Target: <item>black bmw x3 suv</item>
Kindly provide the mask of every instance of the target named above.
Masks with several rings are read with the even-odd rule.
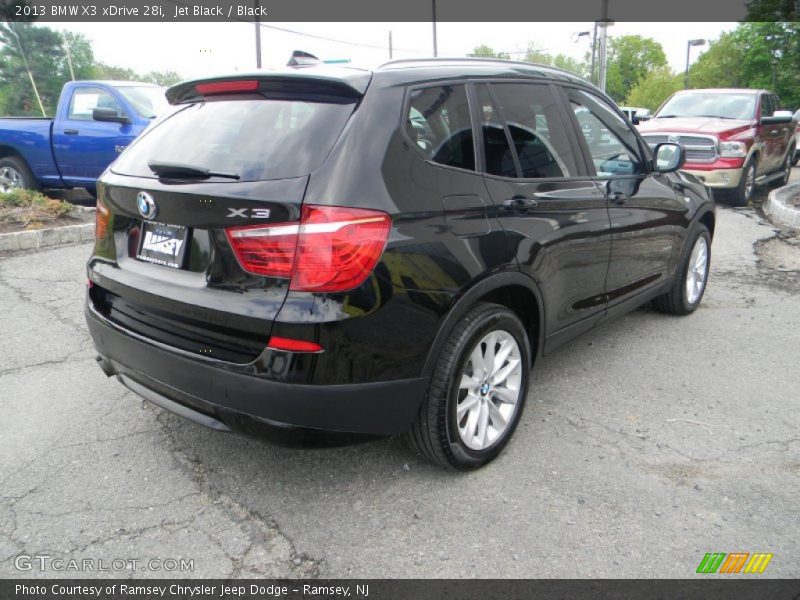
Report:
[[[605,94],[571,73],[530,64],[478,59],[394,61],[372,71],[324,67],[197,80],[178,84],[166,92],[173,108],[124,152],[99,180],[95,248],[88,264],[87,320],[103,370],[152,403],[216,429],[267,433],[288,442],[326,434],[406,435],[410,445],[435,463],[460,470],[480,467],[499,455],[520,421],[534,360],[602,322],[651,301],[664,312],[687,315],[700,304],[707,279],[716,212],[705,188],[696,179],[678,172],[684,151],[672,143],[650,148]]]

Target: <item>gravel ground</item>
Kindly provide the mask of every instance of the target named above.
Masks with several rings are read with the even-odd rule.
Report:
[[[15,569],[15,558],[21,554],[84,559],[194,559],[193,572],[121,569],[117,576],[272,577],[691,577],[705,552],[774,552],[765,577],[800,577],[797,525],[800,520],[800,383],[798,379],[800,315],[800,249],[793,238],[782,237],[752,209],[719,208],[713,266],[707,296],[697,313],[682,319],[643,309],[600,328],[538,362],[522,424],[504,455],[489,467],[472,474],[452,474],[427,465],[394,439],[335,449],[308,451],[275,448],[256,440],[211,432],[144,403],[98,369],[82,316],[87,244],[0,258],[0,305],[3,309],[0,361],[0,577],[91,576],[115,574]]]

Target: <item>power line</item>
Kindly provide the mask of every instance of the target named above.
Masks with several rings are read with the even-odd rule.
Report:
[[[275,25],[263,23],[259,23],[260,27],[313,39],[351,46],[385,51],[389,46],[383,45],[373,44],[349,41],[316,34],[309,33]],[[396,47],[393,46],[393,51],[408,52],[422,54],[429,54],[431,50],[425,50]],[[495,51],[495,54],[522,55],[526,54],[528,50],[516,50],[512,51]],[[166,0],[169,2],[178,6],[187,7],[188,5],[178,0]],[[236,17],[231,17],[232,20],[250,24],[252,22],[244,18]],[[544,52],[548,52],[548,49],[537,49],[537,51]]]

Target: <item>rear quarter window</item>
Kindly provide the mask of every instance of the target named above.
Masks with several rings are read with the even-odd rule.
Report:
[[[469,170],[475,170],[475,155],[471,122],[467,97],[464,85],[458,84],[412,89],[409,94],[409,100],[405,123],[406,135],[426,159],[444,165]]]
[[[241,182],[288,178],[307,175],[322,164],[344,128],[355,107],[355,101],[337,103],[300,100],[249,98],[223,98],[194,103],[181,108],[142,136],[112,167],[113,172],[125,175],[154,178],[154,173],[148,168],[148,162],[179,163],[221,172],[237,173]]]

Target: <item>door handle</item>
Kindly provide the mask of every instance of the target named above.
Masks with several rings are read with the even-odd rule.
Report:
[[[65,135],[76,135],[80,132],[76,129],[65,129],[64,132]]]
[[[538,206],[538,200],[520,195],[516,195],[502,203],[504,206],[512,210],[523,211],[535,208]]]
[[[610,195],[610,201],[614,204],[620,206],[625,204],[630,199],[630,195],[620,192],[615,192]]]

